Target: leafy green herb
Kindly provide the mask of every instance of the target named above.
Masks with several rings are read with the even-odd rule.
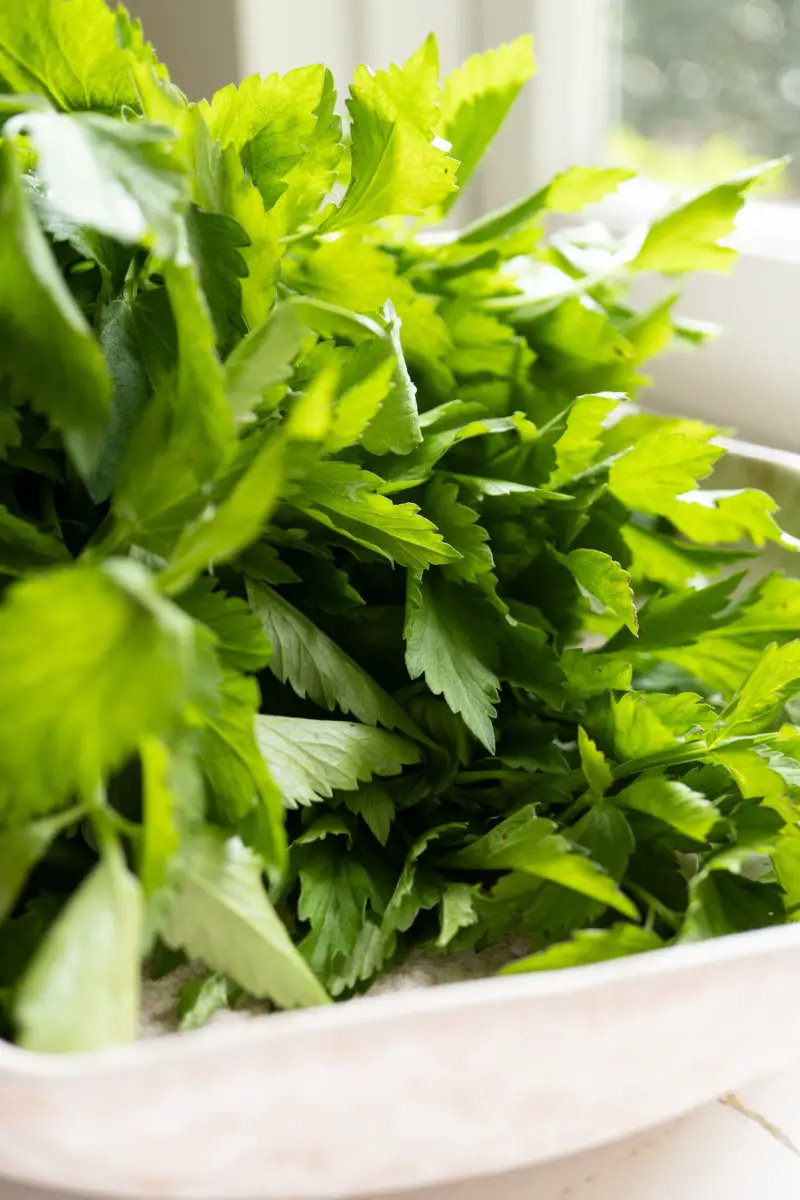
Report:
[[[752,547],[798,551],[764,492],[706,487],[722,449],[709,425],[632,410],[645,360],[677,340],[701,343],[706,333],[675,314],[676,293],[639,313],[629,291],[639,273],[729,268],[735,253],[725,244],[746,194],[773,163],[682,201],[624,244],[590,225],[542,233],[544,216],[594,204],[630,177],[625,169],[572,167],[535,193],[444,237],[428,237],[477,166],[533,67],[529,38],[473,58],[441,83],[433,37],[402,66],[355,72],[344,139],[332,75],[321,65],[246,80],[194,105],[175,87],[136,23],[99,0],[32,0],[0,14],[3,144],[0,148],[0,675],[0,933],[3,1005],[20,1045],[47,1052],[95,1049],[135,1037],[143,952],[190,960],[198,971],[180,999],[184,1029],[249,996],[286,1008],[355,993],[420,947],[429,954],[527,936],[532,951],[509,972],[572,967],[794,918],[800,902],[800,738],[794,723],[800,672],[800,582],[762,569]]]

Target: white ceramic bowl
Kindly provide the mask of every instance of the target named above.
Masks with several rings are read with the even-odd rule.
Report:
[[[267,1016],[241,1026],[211,1028],[89,1056],[51,1059],[0,1046],[0,1174],[32,1183],[110,1195],[278,1200],[341,1198],[499,1172],[601,1144],[673,1117],[792,1062],[800,987],[800,924],[549,974],[501,978],[358,1000],[336,1007]]]
[[[173,1036],[91,1056],[42,1058],[0,1043],[0,1175],[59,1189],[153,1198],[181,1197],[220,1200],[319,1200],[358,1196],[504,1171],[585,1149],[655,1125],[800,1059],[796,1012],[800,983],[800,925],[792,925],[573,970],[473,982],[357,1000],[334,1008],[273,1015],[236,1025]],[[800,459],[743,447],[723,486],[761,485],[796,508],[795,533],[800,522]]]

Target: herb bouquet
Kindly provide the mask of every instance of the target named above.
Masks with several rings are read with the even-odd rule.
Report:
[[[425,232],[448,212],[533,69],[529,38],[471,59],[441,84],[433,38],[401,67],[355,73],[344,137],[331,74],[319,65],[226,87],[207,102],[188,104],[124,9],[112,14],[100,0],[0,3],[0,353],[0,991],[6,1035],[37,1051],[89,1050],[135,1037],[141,972],[187,959],[205,968],[183,998],[187,1024],[245,995],[288,1008],[353,994],[418,947],[434,955],[523,935],[532,954],[507,969],[538,971],[791,920],[800,904],[800,738],[790,718],[800,673],[800,582],[773,573],[748,586],[735,567],[740,545],[795,544],[780,531],[765,493],[697,490],[723,451],[709,425],[632,410],[646,360],[673,342],[702,342],[703,328],[674,316],[675,293],[643,312],[631,306],[628,287],[642,274],[728,269],[735,254],[723,244],[756,171],[679,205],[621,244],[593,225],[543,236],[548,213],[572,213],[616,190],[628,171],[574,168],[510,207],[436,240]]]

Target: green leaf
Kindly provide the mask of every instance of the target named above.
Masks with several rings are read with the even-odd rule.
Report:
[[[13,515],[6,507],[0,504],[0,571],[8,575],[21,576],[28,572],[54,566],[69,559],[69,552],[63,543],[49,534],[42,532],[31,523]]]
[[[368,725],[382,724],[389,729],[397,728],[415,737],[420,733],[402,708],[351,658],[303,614],[272,589],[247,580],[247,588],[249,603],[274,649],[270,668],[281,682],[288,682],[299,696],[308,698],[321,707],[332,710],[337,707]]]
[[[0,226],[0,347],[4,372],[20,400],[29,400],[36,411],[46,415],[55,427],[63,432],[71,456],[82,475],[89,475],[97,455],[108,415],[111,382],[102,354],[64,280],[32,212],[21,183],[13,146],[7,140],[0,149],[0,204],[4,216]]]
[[[449,545],[459,552],[461,558],[443,568],[445,575],[453,581],[460,579],[470,583],[479,582],[492,572],[494,565],[488,534],[478,523],[479,515],[476,511],[460,502],[458,484],[445,482],[440,476],[435,476],[426,490],[424,504],[427,513]]]
[[[46,188],[49,206],[67,220],[127,244],[147,246],[163,259],[174,257],[180,241],[180,216],[187,204],[186,186],[170,152],[171,130],[145,121],[121,121],[97,114],[26,113],[9,121],[5,130],[11,138],[18,132],[26,133],[38,153],[37,175]]]
[[[75,822],[81,815],[80,810],[74,810],[56,817],[46,818],[0,834],[0,924],[11,913],[30,873],[44,856],[53,841],[66,826]]]
[[[488,641],[485,628],[481,629],[479,608],[471,609],[468,599],[469,593],[440,577],[410,572],[408,577],[405,626],[406,664],[412,680],[423,676],[432,693],[443,696],[452,711],[461,715],[468,727],[490,752],[494,754],[495,740],[493,725],[499,693],[499,680],[487,661],[484,649]]]
[[[590,653],[580,650],[565,651],[559,661],[559,665],[565,676],[568,695],[574,700],[584,700],[592,696],[601,695],[610,690],[627,690],[630,686],[632,674],[631,664],[612,654]]]
[[[451,143],[453,157],[458,161],[457,182],[463,188],[504,121],[521,88],[534,73],[533,44],[529,34],[511,43],[472,57],[449,75],[444,83],[440,131],[445,140]]]
[[[603,753],[585,731],[582,726],[578,726],[578,746],[582,770],[591,791],[596,798],[602,798],[606,791],[611,787],[613,780],[612,772]]]
[[[402,68],[394,64],[386,71],[372,72],[365,66],[357,68],[347,104],[351,120],[351,179],[343,200],[323,225],[324,232],[365,225],[382,218],[395,215],[415,216],[442,203],[455,191],[456,162],[436,143],[434,127],[437,123],[438,59],[434,42],[430,38],[420,52],[428,61],[420,66],[420,55],[414,56]]]
[[[612,491],[625,505],[641,513],[657,515],[667,512],[671,514],[676,497],[693,489],[698,481],[709,473],[714,463],[724,452],[723,448],[680,432],[668,434],[659,432],[647,435],[639,439],[633,447],[612,463],[609,473],[609,485]]]
[[[254,997],[268,998],[282,1008],[324,1004],[327,998],[323,989],[293,945],[289,935],[273,909],[263,885],[259,860],[239,839],[209,827],[194,839],[187,853],[187,865],[183,886],[160,931],[166,944],[204,962],[211,970],[227,975]]]
[[[622,397],[618,392],[577,397],[570,408],[564,432],[555,444],[556,466],[549,479],[550,485],[556,487],[580,475],[593,464],[602,451],[602,443],[599,436],[606,418]]]
[[[440,932],[436,942],[437,948],[444,949],[451,943],[461,929],[468,928],[478,923],[479,919],[474,906],[474,889],[466,883],[448,883],[441,896],[441,923]]]
[[[271,654],[271,647],[256,618],[245,601],[235,596],[230,596],[215,587],[215,581],[206,577],[199,580],[191,590],[180,597],[180,605],[192,618],[207,627],[214,636],[216,653],[225,667],[244,672],[257,672],[268,664]]]
[[[657,818],[686,836],[700,842],[704,842],[719,818],[716,808],[706,797],[678,780],[669,779],[660,772],[645,772],[633,783],[614,797],[614,802],[626,808],[631,808]]]
[[[394,801],[386,788],[376,782],[360,786],[356,791],[346,792],[342,798],[346,808],[356,816],[360,815],[382,847],[386,845],[396,813]]]
[[[203,783],[193,747],[170,744],[156,737],[147,737],[140,743],[139,754],[142,776],[142,802],[143,814],[139,872],[145,895],[151,897],[161,889],[174,885],[180,873],[178,868],[185,836],[193,832],[202,821],[204,813]]]
[[[396,360],[389,344],[380,338],[364,343],[354,349],[345,374],[343,392],[337,400],[330,431],[326,440],[326,450],[330,453],[341,451],[362,440],[393,387],[393,379],[396,369]]]
[[[58,109],[113,111],[123,106],[138,108],[138,96],[128,68],[128,55],[118,44],[115,28],[115,15],[102,0],[70,0],[66,3],[55,3],[51,0],[33,0],[23,6],[9,6],[0,23],[0,74],[11,91],[42,94]]]
[[[346,982],[337,980],[353,962],[359,960],[359,940],[368,934],[372,923],[367,918],[367,910],[381,915],[386,903],[384,880],[376,877],[370,867],[344,842],[337,838],[335,845],[328,845],[330,839],[294,848],[293,855],[300,881],[300,896],[297,909],[299,917],[310,924],[310,931],[299,947],[314,971],[323,978],[328,978],[336,992],[343,990]],[[351,970],[351,987],[363,975],[368,975],[361,961],[358,970]],[[377,960],[373,959],[373,971],[382,958],[379,950]]]
[[[763,653],[720,719],[721,728],[717,740],[724,730],[724,736],[729,737],[740,727],[763,726],[774,713],[783,696],[800,688],[800,641],[794,641],[782,646],[771,644]]]
[[[376,775],[387,776],[399,774],[403,766],[418,762],[420,755],[418,747],[395,735],[373,727],[342,721],[324,721],[272,716],[259,716],[256,720],[257,739],[264,758],[288,808],[315,803],[333,795],[334,790],[353,790]]]
[[[189,586],[203,570],[231,560],[257,539],[278,501],[282,483],[286,453],[286,440],[279,434],[267,436],[249,467],[218,507],[211,505],[193,522],[186,524],[169,562],[159,578],[159,585],[166,594],[179,593]]]
[[[140,975],[141,898],[138,882],[127,870],[120,850],[109,853],[81,884],[49,930],[17,992],[14,1012],[19,1031],[18,1043],[27,1050],[49,1053],[69,1053],[96,1050],[133,1041],[137,1033]]]
[[[230,984],[224,976],[213,973],[209,973],[186,984],[181,989],[179,1001],[180,1030],[185,1031],[200,1028],[207,1024],[219,1010],[228,1008],[230,1001]]]
[[[208,302],[220,354],[225,358],[245,332],[242,281],[248,278],[248,266],[244,255],[250,245],[250,239],[238,221],[227,215],[207,212],[193,206],[187,215],[187,231],[190,255],[197,267],[202,290]]]
[[[288,304],[278,304],[261,324],[243,339],[227,358],[225,366],[228,401],[235,415],[241,418],[260,405],[270,390],[291,378],[293,364],[303,345],[304,331],[296,310]]]
[[[512,962],[499,972],[504,975],[567,968],[608,961],[661,948],[664,944],[660,938],[650,930],[627,923],[620,923],[605,929],[577,930],[569,941],[556,944],[528,957]]]
[[[73,792],[90,797],[103,776],[123,765],[142,737],[168,729],[197,688],[198,642],[196,627],[184,613],[156,594],[144,569],[131,560],[110,560],[101,567],[75,566],[23,580],[7,591],[0,612],[0,667],[4,682],[0,704],[0,810],[20,816],[47,811],[65,803]]]
[[[689,692],[676,695],[661,695],[653,693],[629,693],[611,701],[614,742],[619,761],[636,760],[672,747],[678,741],[690,736],[693,730],[696,736],[715,722],[717,715],[714,709],[702,702],[700,697]]]
[[[422,568],[451,561],[458,557],[457,552],[446,544],[437,530],[420,512],[415,503],[396,504],[377,490],[381,482],[378,476],[346,462],[327,462],[316,464],[313,474],[296,483],[296,491],[289,495],[293,504],[321,523],[398,564],[412,568]]]
[[[563,557],[563,561],[572,574],[584,595],[599,606],[600,610],[619,620],[635,635],[638,630],[638,621],[629,574],[608,555],[600,551],[589,549],[576,549]]]
[[[600,201],[617,190],[620,184],[632,178],[635,172],[624,168],[588,168],[575,166],[556,176],[551,183],[520,201],[515,202],[470,224],[459,233],[459,241],[464,244],[486,243],[513,233],[546,210],[562,213],[573,213],[586,206]]]
[[[603,868],[575,850],[566,838],[556,833],[554,822],[535,816],[533,806],[526,806],[501,822],[482,838],[442,860],[448,867],[461,867],[470,870],[491,870],[512,869],[546,879],[599,901],[634,919],[638,917],[636,907],[618,888],[613,879]]]
[[[260,698],[256,680],[227,671],[223,679],[220,708],[217,712],[205,714],[203,722],[202,767],[212,791],[218,815],[226,822],[235,827],[249,816],[254,817],[260,833],[259,848],[269,867],[281,871],[285,865],[286,847],[281,796],[268,772],[256,738],[256,719]]]
[[[416,398],[416,387],[412,382],[404,359],[400,338],[400,322],[391,303],[387,302],[383,314],[388,324],[388,336],[394,355],[395,361],[392,388],[360,438],[365,449],[371,454],[378,455],[389,453],[407,454],[422,441]]]
[[[705,489],[687,493],[671,505],[667,515],[680,532],[696,541],[712,544],[737,543],[746,538],[759,547],[770,541],[786,544],[791,550],[796,548],[794,540],[780,529],[772,514],[777,511],[778,504],[763,492],[753,489],[726,491]]]
[[[744,204],[747,191],[783,165],[780,160],[748,169],[686,202],[679,204],[650,225],[640,249],[630,264],[632,269],[660,271],[666,273],[680,273],[692,270],[729,271],[736,259],[735,249],[718,244],[733,233],[735,218]]]
[[[184,454],[200,481],[212,476],[230,455],[234,429],[233,416],[226,397],[224,372],[216,351],[216,336],[208,306],[200,287],[198,274],[195,266],[167,263],[163,270],[177,330],[178,346],[178,367],[173,414],[175,446]]]
[[[133,432],[152,393],[152,388],[141,352],[137,330],[136,303],[131,303],[127,297],[118,297],[104,310],[99,331],[99,337],[113,384],[110,418],[99,453],[86,486],[96,504],[109,498],[113,489],[120,464],[127,450]]]
[[[215,93],[210,103],[202,102],[200,107],[214,139],[241,154],[249,175],[257,185],[266,209],[278,208],[277,230],[285,234],[318,207],[330,183],[341,152],[339,143],[340,125],[333,111],[335,96],[330,75],[321,64],[294,70],[285,75],[250,76],[237,87],[231,84]],[[315,183],[321,190],[313,192]]]

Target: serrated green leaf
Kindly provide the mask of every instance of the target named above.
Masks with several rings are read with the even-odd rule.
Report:
[[[443,202],[455,189],[456,162],[435,142],[434,129],[437,117],[438,68],[428,72],[418,69],[418,58],[412,57],[402,68],[394,64],[386,71],[371,72],[366,66],[357,68],[347,104],[351,120],[351,180],[343,200],[321,228],[326,231],[369,224],[375,220],[394,215],[419,215]],[[435,56],[435,43],[427,42],[423,52],[431,45]]]
[[[442,695],[452,711],[461,715],[468,727],[490,752],[494,753],[495,739],[493,725],[499,693],[499,681],[482,651],[491,647],[485,628],[481,631],[478,611],[471,612],[464,589],[441,578],[410,572],[408,578],[404,636],[406,641],[406,664],[412,680],[423,676],[433,694]]]
[[[606,791],[611,787],[613,780],[612,772],[603,753],[582,727],[578,726],[578,746],[582,770],[591,791],[596,798],[602,798]]]
[[[634,904],[618,889],[612,877],[590,859],[576,852],[566,838],[556,833],[553,821],[534,816],[533,806],[527,806],[504,820],[486,835],[465,848],[447,856],[442,862],[451,867],[462,867],[472,870],[492,870],[511,869],[543,878],[602,902],[635,919],[639,916]]]
[[[4,11],[0,36],[0,74],[12,91],[44,95],[57,109],[113,111],[123,106],[138,107],[138,96],[128,68],[128,56],[118,43],[115,28],[115,16],[101,0],[71,0],[53,5],[52,0],[32,0],[23,6],[11,5]]]
[[[499,129],[521,88],[535,72],[531,35],[525,35],[514,42],[469,58],[446,78],[443,89],[440,131],[445,140],[451,143],[453,156],[458,162],[457,180],[459,188],[463,188]]]
[[[451,943],[461,929],[468,928],[478,923],[479,919],[474,906],[474,892],[472,887],[465,883],[450,883],[444,889],[441,898],[440,932],[436,942],[437,948],[444,949]]]
[[[215,638],[215,650],[222,664],[234,670],[256,673],[268,664],[271,654],[271,647],[256,618],[245,601],[215,588],[214,580],[206,577],[198,581],[194,587],[180,597],[180,607],[194,619],[208,628]]]
[[[774,713],[782,697],[800,687],[800,642],[793,641],[781,646],[773,644],[767,647],[731,702],[722,714],[721,720],[724,724],[725,736],[729,736],[740,727],[762,726]]]
[[[691,270],[730,270],[736,258],[735,249],[718,244],[733,233],[735,219],[743,205],[747,191],[783,165],[779,160],[743,171],[738,175],[679,205],[652,223],[637,254],[630,264],[632,269],[679,273]]]
[[[161,936],[168,946],[184,950],[214,970],[230,977],[254,997],[268,998],[284,1009],[326,1003],[326,994],[292,943],[287,932],[270,903],[261,878],[261,866],[257,858],[237,839],[210,827],[194,839],[190,847],[183,886],[162,927]]]
[[[352,791],[375,775],[388,776],[399,774],[403,766],[418,762],[421,755],[417,746],[395,735],[373,727],[342,721],[323,721],[273,716],[259,716],[256,720],[256,733],[260,749],[288,808],[311,804],[332,796],[334,790]]]
[[[272,646],[273,653],[269,668],[283,682],[288,682],[299,696],[308,698],[321,707],[331,710],[337,707],[368,725],[382,724],[389,729],[397,728],[415,737],[419,732],[402,708],[351,658],[303,614],[272,589],[248,580],[247,589],[250,604]]]
[[[621,398],[620,394],[609,394],[579,396],[570,407],[564,432],[555,444],[556,466],[549,479],[550,485],[556,487],[574,478],[591,466],[602,451],[602,443],[599,438],[605,419],[614,409]]]
[[[706,476],[724,452],[723,448],[681,433],[668,434],[655,433],[641,437],[631,449],[613,462],[609,471],[609,485],[613,493],[627,506],[639,512],[656,515],[672,510],[676,497],[693,489],[698,481]]]
[[[608,555],[600,551],[589,549],[577,549],[564,556],[563,561],[574,577],[584,595],[599,605],[601,610],[620,621],[635,635],[638,630],[638,619],[629,574]]]

